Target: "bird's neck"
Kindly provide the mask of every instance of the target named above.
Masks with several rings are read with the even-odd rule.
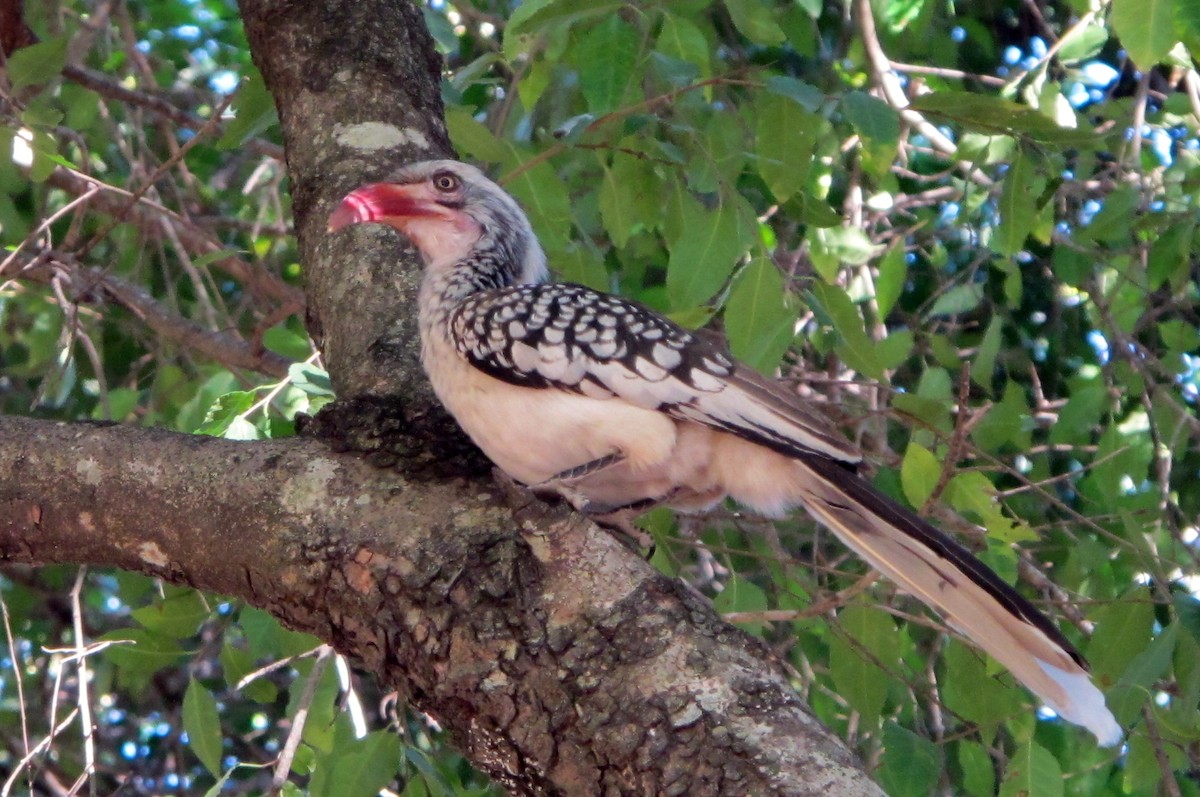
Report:
[[[420,315],[423,328],[428,330],[436,326],[442,326],[458,306],[469,297],[481,292],[502,289],[516,284],[516,276],[520,271],[514,264],[498,257],[495,250],[483,251],[474,251],[465,258],[451,264],[439,267],[427,267],[420,294]]]

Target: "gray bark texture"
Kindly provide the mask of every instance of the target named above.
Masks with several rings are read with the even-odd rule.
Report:
[[[321,335],[330,373],[345,402],[308,424],[306,438],[246,443],[111,425],[0,418],[0,560],[11,563],[73,562],[121,567],[246,600],[333,644],[446,728],[466,757],[517,795],[881,795],[850,750],[810,715],[779,662],[762,643],[721,621],[705,600],[664,576],[589,522],[494,480],[489,468],[437,405],[419,367],[414,302],[420,271],[410,247],[391,231],[361,227],[334,237],[324,232],[327,213],[344,193],[411,160],[449,155],[439,96],[440,67],[417,5],[390,0],[290,2],[243,0],[241,6],[253,54],[280,108],[312,327]]]

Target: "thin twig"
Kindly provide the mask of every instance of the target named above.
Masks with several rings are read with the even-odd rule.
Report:
[[[82,590],[88,570],[85,565],[78,570],[75,582],[70,594],[71,598],[74,644],[77,660],[76,664],[78,685],[77,694],[77,707],[83,732],[84,748],[84,767],[79,779],[86,779],[90,784],[95,772],[95,744],[92,714],[90,705],[89,688],[90,672],[84,652],[85,647],[82,614],[81,597]],[[96,790],[93,782],[89,791],[94,794]],[[76,792],[74,785],[70,793]]]
[[[319,683],[333,653],[333,649],[327,645],[322,645],[306,682],[303,692],[298,700],[296,712],[292,720],[292,725],[282,750],[279,755],[272,779],[271,793],[275,795],[280,794],[287,780],[293,759],[302,737],[305,723]]]
[[[206,139],[218,127],[220,118],[232,99],[232,94],[224,99],[213,111],[207,123],[190,139],[181,146],[178,151],[158,166],[145,180],[140,188],[133,192],[124,207],[114,214],[109,223],[98,231],[80,247],[76,254],[81,258],[94,247],[109,236],[115,227],[125,221],[125,216],[154,185],[156,181],[182,160],[191,149]]]
[[[24,755],[28,758],[33,752],[30,747],[28,728],[28,720],[25,709],[26,704],[23,686],[23,679],[24,667],[18,651],[12,629],[8,607],[2,592],[0,592],[0,612],[2,616],[8,644],[9,653],[18,700],[21,723],[22,742]],[[13,774],[5,785],[3,794],[7,795],[10,784],[20,770],[15,768]]]
[[[285,378],[292,361],[271,351],[256,351],[244,340],[230,332],[208,330],[176,314],[156,299],[144,288],[97,268],[80,266],[70,257],[60,253],[48,252],[24,265],[22,269],[23,277],[48,284],[60,270],[70,276],[73,290],[78,297],[104,295],[128,309],[148,327],[172,343],[232,368],[246,369],[278,378]]]
[[[92,183],[86,190],[49,216],[14,247],[12,252],[0,264],[0,275],[1,277],[17,258],[26,246],[45,231],[54,223],[79,205],[84,204],[98,193],[100,189],[98,185]]]
[[[722,614],[722,618],[730,623],[763,622],[783,622],[822,616],[849,603],[852,598],[865,591],[882,577],[877,571],[872,570],[862,576],[852,585],[803,609],[795,610],[772,610],[753,612],[733,612]]]
[[[856,0],[854,5],[865,52],[874,83],[878,86],[886,102],[893,107],[905,122],[913,126],[940,154],[957,159],[957,145],[920,114],[908,108],[909,103],[878,38],[870,0]],[[974,182],[985,187],[992,185],[992,180],[980,170],[964,162],[959,166]]]
[[[74,721],[79,709],[73,709],[71,713],[60,723],[53,728],[35,747],[27,752],[13,767],[13,771],[0,790],[0,797],[8,797],[16,780],[20,775],[39,754],[49,747],[53,740]]]

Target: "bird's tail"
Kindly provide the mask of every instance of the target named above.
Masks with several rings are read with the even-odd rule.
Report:
[[[849,547],[889,579],[942,614],[950,624],[991,655],[1060,716],[1091,731],[1102,746],[1115,745],[1123,734],[1089,675],[1086,661],[1045,616],[962,546],[837,463],[815,455],[795,460],[802,473],[798,485],[808,512],[833,531]]]

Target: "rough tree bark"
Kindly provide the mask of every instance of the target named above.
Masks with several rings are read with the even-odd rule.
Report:
[[[515,794],[863,795],[880,793],[842,742],[812,718],[771,653],[759,642],[722,622],[709,606],[580,518],[496,485],[484,463],[439,410],[419,369],[413,304],[420,271],[405,244],[392,231],[362,227],[335,237],[323,232],[328,209],[351,186],[381,177],[401,162],[449,154],[438,91],[439,65],[417,6],[391,0],[286,2],[243,0],[242,9],[254,56],[280,107],[312,325],[323,338],[327,364],[341,395],[357,397],[313,425],[318,433],[374,455],[337,454],[313,439],[242,443],[116,426],[0,418],[0,558],[11,563],[83,562],[117,566],[245,599],[334,644],[447,728],[464,754]]]

